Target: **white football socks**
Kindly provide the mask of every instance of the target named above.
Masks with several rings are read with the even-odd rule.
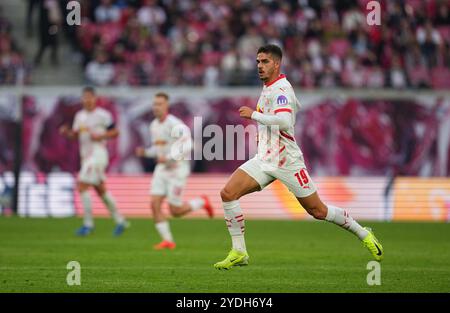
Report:
[[[163,240],[167,241],[174,242],[173,238],[168,221],[161,221],[163,222],[155,223],[155,225],[156,229],[160,235]]]
[[[105,192],[102,196],[102,199],[104,203],[108,209],[110,211],[111,215],[116,223],[117,224],[121,224],[125,222],[125,220],[122,215],[118,212],[115,202],[111,195],[109,193]]]
[[[92,206],[91,199],[90,195],[88,191],[84,191],[80,193],[81,200],[83,205],[84,213],[84,226],[92,228],[93,226],[94,228],[94,223],[92,213]]]
[[[246,252],[246,248],[244,236],[245,228],[245,222],[242,211],[237,200],[233,200],[235,201],[222,202],[224,210],[225,220],[230,234],[232,238],[232,247],[236,250],[242,252]]]
[[[327,215],[325,219],[327,221],[335,224],[351,232],[357,236],[361,241],[368,235],[368,231],[366,230],[360,225],[349,215],[347,211],[341,208],[331,205],[327,205],[328,209]]]

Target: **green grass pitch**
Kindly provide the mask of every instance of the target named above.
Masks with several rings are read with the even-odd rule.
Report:
[[[272,221],[250,220],[246,221],[247,248],[250,255],[250,265],[225,271],[215,270],[212,265],[226,256],[230,246],[230,241],[223,219],[209,220],[179,219],[170,221],[178,246],[174,251],[153,251],[151,246],[159,240],[150,219],[133,219],[131,228],[118,238],[112,236],[113,222],[109,219],[96,219],[96,231],[88,238],[78,238],[73,234],[81,222],[77,219],[33,219],[0,217],[0,292],[257,292],[450,292],[450,224],[436,223],[394,223],[362,222],[373,228],[385,248],[385,259],[381,265],[381,286],[367,286],[366,277],[369,272],[366,267],[371,255],[354,236],[326,222],[301,221]],[[66,282],[67,263],[74,260],[81,264],[81,286],[68,286]]]

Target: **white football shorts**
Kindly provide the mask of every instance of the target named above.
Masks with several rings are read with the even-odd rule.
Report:
[[[298,162],[297,162],[289,166],[289,168],[278,167],[274,168],[270,168],[255,156],[255,157],[242,164],[239,168],[244,171],[250,176],[258,182],[262,190],[268,185],[276,179],[280,181],[298,198],[304,198],[316,192],[316,188],[307,170],[302,157]]]
[[[108,153],[106,149],[102,149],[96,148],[86,157],[81,161],[81,167],[80,171],[78,175],[78,180],[83,183],[97,186],[98,185],[105,181],[106,177],[105,172],[108,165]]]
[[[181,206],[183,202],[183,193],[186,183],[188,177],[190,173],[190,167],[189,163],[185,162],[178,162],[175,168],[167,169],[164,164],[160,164],[156,165],[153,175],[151,186],[150,195],[157,196],[166,196],[169,203],[176,206]]]

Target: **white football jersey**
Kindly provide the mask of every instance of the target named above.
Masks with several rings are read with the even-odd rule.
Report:
[[[287,79],[285,75],[281,74],[275,81],[264,85],[262,92],[258,101],[256,110],[261,113],[265,114],[272,115],[282,112],[291,112],[291,124],[289,128],[285,130],[281,130],[277,127],[272,126],[268,127],[258,122],[258,149],[257,158],[267,164],[276,167],[288,168],[300,160],[302,156],[302,152],[296,142],[295,137],[295,126],[296,114],[299,108],[299,103],[296,97],[292,86]]]
[[[150,125],[150,130],[152,146],[156,148],[156,157],[163,157],[167,159],[176,159],[177,161],[188,160],[188,155],[192,148],[192,140],[189,127],[181,120],[169,113],[162,122],[158,119],[153,120]],[[180,146],[174,147],[175,144]]]
[[[106,153],[106,140],[98,141],[93,141],[91,138],[91,133],[101,135],[105,133],[109,127],[113,126],[113,118],[110,112],[102,108],[97,107],[92,111],[82,110],[76,113],[74,120],[72,129],[79,132],[80,154],[82,158],[88,158],[94,151],[94,149],[103,149]]]

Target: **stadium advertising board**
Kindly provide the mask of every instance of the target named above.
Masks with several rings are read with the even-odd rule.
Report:
[[[380,177],[316,177],[315,181],[323,200],[347,208],[353,217],[363,220],[407,220],[444,221],[449,219],[450,205],[450,178],[432,178],[400,177],[395,180],[391,192],[386,196],[387,179]],[[76,177],[69,173],[34,174],[28,171],[21,175],[20,186],[19,215],[34,217],[59,217],[80,216],[82,212],[81,203],[76,188]],[[245,197],[241,200],[247,219],[310,219],[306,212],[302,209],[292,194],[280,182],[274,182],[264,190]],[[135,175],[109,174],[107,182],[108,188],[115,197],[121,212],[130,217],[150,217],[149,194],[151,175]],[[193,174],[188,180],[187,187],[184,192],[184,199],[190,199],[197,195],[199,190],[208,195],[217,210],[221,209],[219,191],[226,181],[227,174]],[[1,209],[7,209],[8,202],[6,199],[12,188],[14,178],[9,171],[0,176]],[[95,216],[107,216],[108,212],[96,195],[92,192],[93,202],[93,211]],[[203,218],[202,212],[195,212],[188,217]],[[416,191],[411,193],[411,188]]]

